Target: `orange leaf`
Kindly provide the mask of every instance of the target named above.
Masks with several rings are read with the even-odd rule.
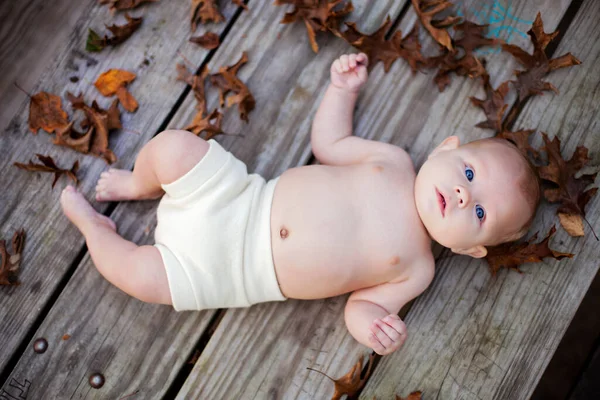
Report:
[[[110,69],[99,76],[95,83],[95,87],[99,90],[102,95],[107,96],[111,96],[115,94],[119,88],[125,86],[136,78],[135,74],[124,70],[114,69]]]
[[[0,285],[19,285],[17,274],[20,264],[25,241],[25,231],[22,229],[14,233],[12,241],[12,254],[9,254],[6,248],[5,240],[0,240],[0,254],[1,258],[0,271]]]
[[[123,106],[128,112],[133,112],[138,109],[138,104],[135,98],[127,90],[124,86],[120,86],[117,90],[116,94],[120,102]]]
[[[373,364],[375,358],[375,354],[370,354],[369,357],[368,368],[363,378],[360,377],[362,370],[362,357],[360,357],[356,364],[351,369],[347,374],[337,379],[332,378],[320,371],[310,368],[307,369],[320,373],[334,382],[335,388],[335,392],[331,400],[339,400],[344,395],[351,397],[353,396],[363,387],[370,375]]]

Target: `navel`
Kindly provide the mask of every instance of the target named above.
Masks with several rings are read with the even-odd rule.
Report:
[[[282,239],[286,239],[289,235],[289,231],[284,227],[280,230],[280,236]]]

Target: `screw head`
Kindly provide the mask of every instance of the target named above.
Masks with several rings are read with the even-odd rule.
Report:
[[[98,389],[102,387],[104,385],[105,381],[105,377],[100,373],[93,373],[89,378],[89,383],[93,388]]]
[[[36,353],[40,354],[44,353],[47,349],[48,347],[48,343],[46,339],[44,338],[40,338],[36,339],[33,345],[33,348]]]

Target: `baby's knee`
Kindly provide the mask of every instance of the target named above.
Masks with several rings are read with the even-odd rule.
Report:
[[[194,167],[204,156],[208,151],[210,144],[203,139],[190,132],[182,130],[167,130],[162,132],[152,139],[152,158],[157,177],[161,184],[168,184],[174,182]]]

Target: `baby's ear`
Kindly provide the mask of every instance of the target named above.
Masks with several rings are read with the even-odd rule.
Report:
[[[481,245],[477,245],[468,249],[452,248],[451,251],[455,252],[453,253],[468,255],[474,258],[482,258],[486,256],[487,254],[487,248]]]
[[[456,136],[450,136],[443,141],[430,153],[428,157],[431,157],[443,151],[452,150],[458,148],[460,144],[460,139]]]

